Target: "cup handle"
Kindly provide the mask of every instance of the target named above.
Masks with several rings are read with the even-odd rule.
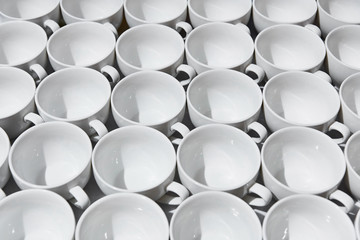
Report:
[[[250,205],[253,206],[259,207],[263,207],[268,205],[272,199],[272,195],[271,191],[262,185],[257,183],[256,183],[250,187],[248,192],[256,195],[260,197],[258,197],[250,195],[247,195],[242,199]]]
[[[120,81],[120,75],[118,71],[112,66],[108,65],[105,66],[101,68],[101,73],[106,76],[109,81],[111,81],[112,84],[115,85]]]
[[[77,207],[83,210],[87,208],[90,204],[90,200],[88,196],[82,188],[78,186],[75,186],[69,190],[70,194],[74,197],[73,198],[69,200],[69,201]]]
[[[309,30],[311,31],[320,37],[321,37],[321,32],[320,28],[313,24],[306,24],[304,27]]]
[[[6,197],[6,196],[5,192],[1,189],[0,190],[0,201]]]
[[[118,32],[114,25],[108,22],[102,24],[108,28],[108,29],[112,31],[115,36],[115,38],[118,38]]]
[[[332,83],[332,79],[331,78],[328,74],[323,71],[319,70],[319,71],[314,72],[314,76],[315,75],[324,80],[330,83],[330,84]]]
[[[36,84],[38,85],[47,75],[47,73],[45,69],[39,64],[34,64],[30,66],[29,69],[31,72]]]
[[[355,205],[355,203],[353,199],[347,194],[340,190],[335,190],[334,192],[330,194],[329,199],[331,200],[335,200],[341,203],[344,206],[339,206],[339,208],[343,210],[346,213],[350,212],[351,210]]]
[[[264,78],[265,76],[265,72],[262,68],[257,65],[253,64],[251,64],[247,66],[245,70],[245,74],[250,75],[248,74],[252,74],[256,75],[256,78],[253,78],[253,79],[257,84],[261,82]]]
[[[57,31],[57,30],[61,28],[60,27],[58,23],[50,19],[46,19],[48,20],[45,20],[43,24],[46,31],[47,31],[48,35],[50,35]]]
[[[189,128],[182,123],[180,122],[178,122],[171,126],[171,130],[173,131],[177,131],[182,137],[182,138],[170,137],[171,142],[176,145],[179,145],[182,140],[190,131]]]
[[[91,140],[96,142],[100,140],[102,137],[108,133],[108,130],[104,124],[104,123],[99,120],[96,119],[89,122],[89,126],[95,130],[96,134],[95,136],[91,136]]]
[[[24,121],[27,122],[32,123],[34,125],[38,125],[42,123],[44,123],[44,121],[41,116],[35,113],[31,112],[27,114],[24,117]]]
[[[180,81],[180,83],[183,87],[184,86],[188,85],[191,81],[196,75],[196,72],[193,67],[190,66],[185,64],[182,64],[178,66],[176,70],[177,75],[181,74],[179,73],[184,73],[189,77],[185,80]]]
[[[251,130],[255,132],[258,136],[259,137],[254,137],[251,139],[253,139],[255,143],[260,143],[267,137],[268,133],[266,128],[261,124],[257,122],[253,122],[249,124],[247,128],[248,128],[248,131]]]
[[[237,23],[234,25],[239,27],[244,31],[250,35],[251,33],[251,32],[248,26],[243,23],[239,22],[240,23]]]
[[[329,131],[331,131],[331,130],[339,132],[342,137],[333,139],[337,144],[340,144],[346,142],[349,137],[351,133],[348,127],[345,125],[339,122],[336,121],[329,126]]]
[[[176,23],[175,27],[176,31],[178,31],[183,38],[185,40],[190,32],[194,29],[193,28],[189,23],[181,21],[181,22]],[[185,34],[181,34],[182,31]]]
[[[181,184],[177,182],[173,181],[166,187],[166,191],[167,193],[169,192],[173,193],[178,196],[173,196],[166,194],[156,201],[163,204],[172,205],[179,205],[189,196],[189,192],[186,187],[185,187]]]

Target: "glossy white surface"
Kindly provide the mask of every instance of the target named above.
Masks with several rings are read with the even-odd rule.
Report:
[[[221,192],[207,192],[194,195],[185,200],[178,208],[171,220],[170,227],[170,240],[197,240],[201,239],[214,240],[233,240],[237,239],[252,240],[258,240],[262,239],[261,234],[261,227],[260,222],[255,213],[244,201],[230,194]]]
[[[341,239],[356,240],[355,232],[350,218],[333,203],[327,200],[317,196],[307,195],[295,195],[279,201],[272,206],[265,217],[263,224],[263,236],[264,240],[293,239],[324,240],[343,240]]]
[[[359,187],[360,181],[360,163],[359,159],[360,155],[360,132],[356,132],[350,137],[345,146],[344,152],[347,165],[347,173],[345,179],[345,181],[350,191],[354,197],[358,200],[360,200],[360,191],[358,185]]]
[[[0,129],[0,188],[4,187],[4,186],[7,182],[10,176],[10,171],[8,165],[8,156],[10,149],[10,142],[8,137],[5,131],[1,128]]]
[[[128,193],[122,193],[104,197],[93,204],[83,213],[77,224],[75,238],[77,240],[98,240],[115,239],[160,240],[167,240],[169,237],[169,226],[165,215],[157,204],[148,198],[140,195]]]

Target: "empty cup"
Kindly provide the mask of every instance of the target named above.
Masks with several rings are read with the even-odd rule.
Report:
[[[8,156],[10,149],[10,142],[8,137],[5,131],[1,128],[0,129],[0,188],[2,188],[3,188],[8,181],[10,177],[10,172],[8,162]],[[4,198],[5,194],[2,189],[0,189],[0,200]]]

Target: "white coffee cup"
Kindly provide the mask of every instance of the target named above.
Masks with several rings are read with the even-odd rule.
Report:
[[[94,22],[77,22],[64,26],[54,33],[49,39],[47,46],[47,51],[50,63],[55,71],[65,68],[72,67],[86,67],[94,69],[107,75],[110,80],[114,83],[118,82],[120,78],[118,71],[113,66],[115,62],[115,46],[116,40],[114,35],[107,27],[102,24]]]
[[[225,22],[234,24],[239,23],[248,24],[250,18],[252,6],[252,0],[188,0],[189,17],[190,21],[193,27],[197,27],[206,23],[211,22]]]
[[[102,191],[107,195],[117,193],[132,192],[139,193],[157,201],[171,205],[178,205],[189,196],[188,190],[180,184],[174,181],[176,162],[176,156],[174,148],[169,139],[164,135],[158,131],[148,127],[142,126],[127,126],[112,131],[99,141],[95,146],[92,157],[92,166],[96,182]],[[171,195],[167,193],[176,194]]]
[[[5,131],[0,127],[0,200],[4,198],[6,196],[4,192],[1,188],[3,188],[8,181],[10,177],[10,172],[8,164],[8,156],[10,149],[10,141]]]
[[[117,29],[120,27],[123,20],[123,6],[124,8],[123,0],[108,0],[104,1],[90,0],[79,0],[75,1],[71,0],[60,0],[60,5],[63,18],[66,24],[71,24],[71,23],[87,21],[102,23],[103,24],[110,28],[110,29],[117,37],[118,33]]]
[[[10,150],[9,157],[9,165],[13,178],[20,189],[43,189],[50,190],[57,193],[70,201],[76,206],[84,210],[89,204],[89,198],[82,188],[86,185],[90,177],[91,171],[91,161],[92,147],[90,139],[82,129],[72,124],[64,122],[52,122],[42,123],[30,128],[20,135],[14,142]]]
[[[315,19],[317,12],[317,5],[316,1],[312,0],[279,0],[275,1],[261,0],[253,0],[253,19],[255,28],[257,32],[260,32],[266,28],[274,25],[281,24],[294,24],[304,26],[313,23]],[[320,32],[317,33],[321,34]]]
[[[256,182],[260,167],[261,162],[259,149],[255,142],[244,132],[234,127],[222,124],[209,124],[193,129],[180,143],[177,150],[177,165],[180,179],[182,184],[193,194],[205,191],[222,191],[231,193],[242,198],[252,206],[266,206],[272,200],[272,193],[265,187]],[[248,195],[251,193],[255,196]]]
[[[35,80],[42,80],[47,74],[44,68],[47,63],[47,55],[46,51],[47,37],[46,32],[38,25],[34,23],[26,21],[11,21],[11,22],[0,23],[0,50],[1,48],[0,57],[0,67],[17,67],[31,73]]]
[[[359,16],[360,8],[360,2],[356,0],[317,0],[318,10],[318,15],[319,23],[323,36],[326,37],[329,32],[335,28],[343,25],[354,24],[360,24],[360,14]]]
[[[360,191],[359,187],[360,181],[360,177],[359,170],[360,162],[358,157],[360,152],[359,153],[360,147],[359,149],[360,143],[360,132],[356,132],[349,138],[345,146],[344,153],[347,166],[347,171],[345,177],[345,182],[352,195],[358,200],[360,200]]]
[[[75,235],[75,240],[87,240],[110,239],[145,239],[168,240],[169,236],[169,225],[164,213],[156,203],[147,197],[133,193],[120,193],[103,197],[91,205],[81,216],[77,224]]]
[[[355,239],[360,239],[360,211],[358,211],[357,215],[356,213],[356,217],[354,221],[354,223],[356,236],[357,238]]]
[[[297,71],[289,71],[277,75],[269,80],[266,84],[263,90],[263,101],[265,121],[270,130],[274,132],[280,129],[291,126],[304,126],[313,128],[324,132],[335,131],[340,133],[340,137],[334,136],[334,140],[338,143],[342,143],[346,141],[350,134],[350,130],[343,124],[336,121],[337,116],[340,109],[340,99],[338,94],[334,87],[322,78],[323,72],[312,74],[312,73]]]
[[[182,84],[176,79],[168,74],[157,71],[141,71],[130,75],[122,79],[113,89],[111,97],[111,107],[113,116],[116,123],[119,127],[131,125],[142,125],[154,128],[165,134],[166,136],[170,136],[177,130],[183,137],[190,131],[185,125],[181,123],[184,117],[186,106],[186,95]],[[189,81],[184,80],[183,85]]]
[[[323,133],[314,129],[303,127],[289,127],[277,131],[270,135],[264,143],[261,151],[262,171],[265,186],[271,191],[278,200],[288,196],[301,193],[318,195],[332,200],[336,200],[342,204],[346,212],[350,211],[354,205],[353,199],[345,193],[337,189],[345,175],[346,165],[343,153],[341,149],[330,137]]]
[[[41,26],[46,30],[49,29],[51,34],[60,28],[58,24],[61,15],[60,10],[59,4],[60,0],[30,0],[25,1],[21,0],[14,0],[10,1],[6,0],[0,0],[0,22],[3,22],[21,20],[33,22]]]
[[[342,26],[335,29],[328,34],[325,40],[325,44],[327,52],[327,59],[328,71],[334,82],[339,87],[346,78],[355,73],[360,72],[360,58],[359,54],[360,50],[360,45],[359,41],[360,35],[360,25],[345,25],[347,26]]]
[[[30,190],[18,191],[8,196],[0,201],[0,213],[2,217],[0,219],[0,230],[2,239],[32,239],[73,240],[75,229],[75,219],[74,214],[69,204],[61,197],[59,195],[47,190],[32,189]]]
[[[230,194],[222,192],[203,192],[190,197],[179,206],[172,217],[170,224],[170,240],[176,240],[199,239],[219,239],[236,240],[240,239],[253,240],[261,240],[262,238],[260,222],[253,209],[242,200]]]
[[[282,72],[294,70],[314,72],[319,70],[323,64],[326,55],[326,51],[324,43],[320,37],[312,31],[312,28],[304,27],[291,24],[278,24],[265,29],[258,34],[255,40],[255,52],[256,64],[263,68],[268,79]]]
[[[259,87],[249,76],[237,71],[226,69],[218,69],[216,70],[211,70],[201,73],[192,80],[187,89],[187,103],[190,119],[194,126],[197,127],[207,124],[214,123],[221,123],[230,125],[238,128],[246,132],[252,130],[256,132],[258,137],[253,140],[260,143],[267,136],[267,132],[266,128],[257,122],[261,111],[262,103],[262,94]]]
[[[349,217],[337,207],[337,205],[328,200],[318,196],[302,194],[298,194],[283,199],[275,203],[268,211],[263,222],[263,239],[266,240],[291,239],[324,240],[338,240],[343,239],[352,240],[356,239],[354,227]]]

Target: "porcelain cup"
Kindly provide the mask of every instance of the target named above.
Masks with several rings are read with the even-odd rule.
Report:
[[[328,200],[318,196],[302,194],[298,194],[280,200],[273,205],[266,214],[263,224],[263,240],[293,239],[322,240],[338,240],[343,239],[352,240],[356,239],[354,227],[349,217],[337,207],[337,205]]]
[[[10,172],[8,162],[8,156],[10,149],[10,141],[5,131],[1,128],[0,129],[0,200],[4,198],[6,196],[4,192],[1,188],[5,186],[8,181],[10,177]]]
[[[357,215],[356,213],[356,217],[354,223],[354,224],[356,236],[357,238],[355,239],[360,239],[360,211],[358,211]]]
[[[75,240],[87,240],[110,239],[145,239],[168,240],[169,236],[169,225],[165,215],[161,208],[152,200],[144,196],[133,193],[118,193],[101,198],[90,206],[81,216],[76,227]]]
[[[286,127],[293,126],[304,126],[313,128],[323,132],[328,132],[333,131],[339,133],[332,136],[337,143],[342,143],[346,141],[350,134],[348,127],[336,120],[338,114],[340,109],[340,99],[338,94],[334,87],[322,78],[323,72],[312,74],[312,73],[297,71],[289,71],[277,75],[267,82],[263,90],[263,99],[265,120],[269,129],[273,132]]]
[[[90,177],[91,171],[91,161],[92,147],[90,139],[82,129],[72,124],[64,122],[49,122],[42,123],[30,128],[20,135],[14,142],[10,150],[9,157],[9,165],[11,173],[16,183],[20,189],[43,189],[50,190],[57,193],[70,201],[76,206],[84,210],[89,204],[89,198],[82,188],[86,185]]]
[[[345,146],[344,153],[347,166],[347,171],[345,177],[345,182],[352,195],[353,196],[358,200],[360,200],[360,191],[358,185],[359,187],[360,181],[360,175],[359,170],[360,162],[358,156],[359,152],[360,153],[359,149],[360,143],[360,132],[356,132],[349,138]]]

